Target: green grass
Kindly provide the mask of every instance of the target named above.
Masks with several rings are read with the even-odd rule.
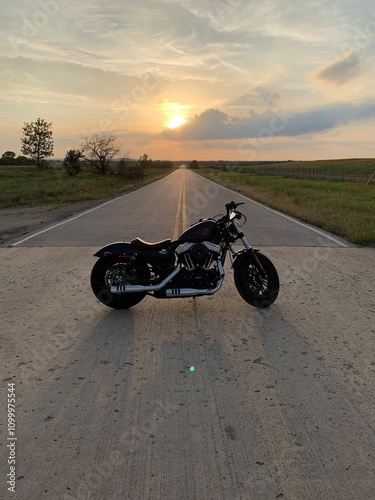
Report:
[[[343,237],[356,244],[365,245],[375,243],[375,184],[368,184],[353,182],[337,182],[325,180],[314,180],[286,178],[277,176],[264,176],[251,174],[231,172],[222,172],[217,170],[201,169],[199,173],[211,179],[236,191],[244,194],[271,207],[310,223],[335,234]]]
[[[33,206],[45,204],[63,205],[69,203],[108,198],[136,188],[165,176],[170,170],[151,168],[146,170],[143,180],[128,180],[119,176],[109,175],[103,176],[87,172],[81,173],[77,176],[69,176],[61,169],[37,170],[34,166],[26,167],[9,166],[0,168],[0,208],[8,208],[26,206]]]
[[[352,180],[367,181],[375,172],[375,159],[362,159],[319,160],[309,161],[275,162],[269,163],[249,164],[243,163],[237,164],[233,163],[226,166],[228,171],[235,171],[245,173],[254,173],[266,175],[278,175],[296,177],[322,178],[340,180]]]

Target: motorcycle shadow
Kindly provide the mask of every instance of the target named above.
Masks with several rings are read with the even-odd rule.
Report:
[[[45,390],[42,397],[28,411],[28,416],[18,432],[18,438],[22,445],[22,453],[19,457],[17,473],[23,478],[16,489],[26,498],[39,498],[42,491],[48,490],[50,497],[60,497],[62,484],[74,490],[88,491],[88,486],[83,478],[91,477],[90,482],[102,479],[100,471],[109,460],[112,441],[118,441],[118,424],[129,411],[127,407],[130,397],[134,360],[135,334],[133,318],[130,311],[112,311],[105,314],[96,325],[84,336],[67,361],[54,372],[54,380]],[[92,476],[92,468],[96,460],[98,479]],[[103,456],[97,463],[97,453]]]

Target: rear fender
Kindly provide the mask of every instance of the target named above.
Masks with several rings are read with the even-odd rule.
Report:
[[[118,256],[120,257],[131,256],[137,253],[137,249],[130,243],[126,242],[113,242],[103,247],[94,254],[94,256],[99,257],[109,257]]]

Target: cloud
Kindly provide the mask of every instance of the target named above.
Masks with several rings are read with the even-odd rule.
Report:
[[[359,54],[355,52],[350,52],[350,53],[339,59],[333,63],[323,68],[316,74],[315,78],[329,85],[337,87],[343,85],[352,79],[358,76],[364,72],[364,68],[361,66]]]
[[[223,137],[227,138],[230,133],[229,127],[228,116],[227,114],[216,109],[208,109],[199,115],[195,115],[192,119],[188,120],[185,125],[183,125],[174,129],[166,129],[162,132],[161,137],[174,140],[197,140],[214,139]]]
[[[371,118],[375,116],[375,103],[367,103],[354,104],[348,103],[338,103],[320,106],[303,111],[293,113],[269,110],[263,113],[254,113],[245,118],[231,117],[227,114],[217,109],[209,109],[189,120],[183,125],[174,129],[166,129],[160,134],[161,138],[180,141],[195,140],[230,139],[276,137],[292,137],[301,135],[322,133],[350,122]]]
[[[366,61],[366,74],[354,88],[346,84],[340,94],[342,100],[353,103],[360,99],[375,103],[374,85],[375,66],[371,65],[375,52],[373,23],[375,18],[372,0],[331,2],[316,0],[312,2],[264,0],[188,0],[143,0],[139,2],[112,0],[85,2],[78,0],[19,0],[4,3],[1,16],[0,65],[1,69],[0,112],[8,124],[34,119],[41,113],[62,130],[68,123],[68,130],[62,135],[73,134],[70,124],[74,123],[74,134],[81,129],[95,130],[108,122],[116,132],[126,126],[131,132],[155,133],[162,130],[172,110],[161,108],[157,98],[162,95],[170,103],[188,103],[199,114],[177,129],[163,131],[146,152],[153,156],[152,148],[156,143],[158,154],[169,154],[170,143],[164,139],[182,140],[173,154],[177,155],[197,139],[197,147],[206,148],[222,143],[229,150],[235,140],[223,143],[223,139],[250,138],[269,133],[280,136],[305,138],[301,134],[315,134],[327,130],[336,131],[341,124],[353,121],[372,113],[371,105],[359,108],[360,104],[327,104],[338,100],[335,94],[328,95],[317,82],[334,86],[343,85],[362,72]],[[7,150],[14,134],[9,125],[0,138],[0,146]],[[335,61],[344,48],[351,53]],[[145,152],[143,143],[139,146],[140,154]],[[326,102],[326,106],[316,107],[319,102]],[[309,75],[315,75],[313,86]],[[277,113],[275,109],[290,111]]]
[[[350,0],[342,0],[338,2],[330,2],[326,0],[320,0],[309,2],[302,2],[298,0],[287,0],[280,2],[273,0],[265,0],[261,2],[253,0],[188,0],[160,0],[160,2],[167,5],[171,8],[178,6],[188,14],[195,17],[199,21],[204,21],[207,26],[219,33],[229,35],[243,35],[246,39],[261,40],[277,38],[279,43],[282,39],[317,46],[324,46],[338,40],[343,43],[353,39],[358,33],[358,23],[365,22],[372,8],[371,0],[361,0],[355,4]]]
[[[273,89],[261,86],[258,86],[251,91],[241,95],[228,103],[229,105],[242,106],[249,106],[256,107],[260,106],[264,107],[264,105],[270,106],[274,106],[281,96],[282,95]]]

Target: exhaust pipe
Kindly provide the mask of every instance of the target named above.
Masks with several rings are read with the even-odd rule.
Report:
[[[112,301],[113,297],[112,293],[106,288],[102,288],[96,295],[99,301],[106,305],[110,305]]]
[[[121,285],[104,288],[97,294],[98,298],[105,304],[104,300],[112,301],[112,294],[118,294],[148,292],[160,291],[167,285],[169,281],[175,277],[180,271],[181,267],[179,263],[175,270],[159,284],[151,286],[133,285]],[[204,295],[213,295],[221,288],[224,278],[225,273],[222,264],[220,260],[218,260],[218,268],[221,276],[216,287],[212,289],[177,288],[169,289],[163,291],[163,296],[171,298],[172,297],[184,297]],[[99,293],[102,296],[99,298]]]
[[[175,277],[180,271],[181,267],[179,263],[175,270],[160,283],[161,284],[155,285],[146,286],[138,285],[125,285],[111,286],[103,289],[104,291],[109,290],[111,294],[133,293],[142,292],[147,292],[156,291],[160,290],[167,285],[169,281]]]
[[[221,277],[218,284],[214,289],[193,289],[189,288],[179,289],[168,289],[165,291],[165,295],[167,298],[176,297],[193,297],[201,295],[213,295],[221,288],[224,277]]]
[[[192,289],[194,288],[169,289],[165,290],[165,296],[170,298],[173,297],[186,297],[193,296],[208,295],[212,295],[216,293],[221,287],[223,282],[225,273],[222,264],[220,260],[218,260],[218,266],[220,274],[220,278],[216,287],[212,289]]]

